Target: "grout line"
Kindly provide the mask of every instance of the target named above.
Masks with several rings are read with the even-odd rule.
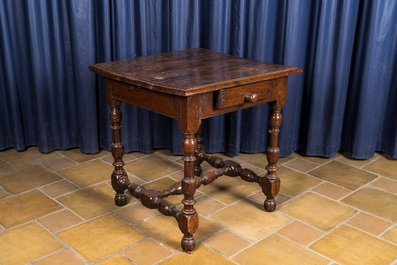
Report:
[[[340,187],[339,185],[324,180],[315,176],[308,174],[308,172],[303,172],[293,168],[289,168],[292,170],[321,180],[322,182],[311,188],[295,196],[290,198],[291,199],[277,206],[279,206],[310,192],[351,208],[357,210],[357,213],[353,215],[337,225],[329,231],[324,231],[302,221],[277,210],[277,212],[292,219],[284,225],[272,231],[272,233],[267,235],[260,239],[254,242],[249,240],[229,229],[209,219],[212,215],[244,200],[247,200],[256,204],[259,203],[255,200],[250,197],[262,191],[259,191],[252,193],[229,204],[225,203],[202,191],[194,198],[197,199],[206,196],[221,203],[224,207],[206,216],[202,216],[202,217],[219,226],[221,230],[204,238],[197,242],[217,253],[232,262],[237,264],[232,258],[271,235],[275,234],[287,239],[297,245],[309,249],[310,251],[329,259],[331,259],[309,248],[312,245],[316,242],[344,224],[364,232],[371,236],[382,240],[389,243],[390,242],[380,237],[396,226],[396,224],[392,225],[378,236],[376,236],[351,225],[347,224],[347,222],[359,214],[364,211],[350,205],[347,205],[339,201],[356,192],[357,192],[365,187],[372,187],[378,189],[380,188],[369,185],[381,177],[378,174],[368,171],[367,172],[378,175],[378,177],[355,190],[352,191],[347,195],[337,200],[331,198],[313,191],[311,190],[322,184],[327,182]],[[82,222],[57,232],[58,233],[89,222],[106,215],[110,214],[126,223],[146,236],[146,238],[121,250],[119,250],[107,256],[93,262],[93,264],[105,259],[115,254],[119,253],[126,258],[135,264],[135,263],[123,254],[122,251],[130,247],[138,244],[150,239],[170,250],[173,254],[155,263],[157,264],[182,252],[180,251],[176,252],[170,249],[165,245],[160,243],[136,227],[136,225],[155,217],[161,215],[161,213],[157,213],[150,217],[133,224],[129,223],[114,213],[120,208],[113,209],[90,219],[86,220],[77,214],[68,207],[57,200],[57,198],[104,183],[108,185],[109,180],[102,181],[83,188],[78,186],[53,170],[51,169],[47,169],[61,176],[62,179],[18,194],[11,194],[11,197],[26,193],[35,189],[37,189],[48,197],[62,206],[63,208],[49,214],[39,217],[35,219],[3,231],[2,232],[16,228],[32,222],[36,222],[41,226],[48,230],[45,226],[38,221],[41,218],[60,212],[64,210],[68,210],[82,218]],[[235,253],[229,257],[226,256],[206,244],[204,241],[226,230],[246,240],[250,243],[246,248]],[[296,221],[298,221],[325,233],[322,236],[305,247],[305,246],[295,242],[290,239],[278,234],[278,231]],[[72,184],[77,186],[78,189],[65,194],[60,195],[56,197],[52,197],[45,193],[41,188],[57,183],[63,180],[65,180]],[[176,164],[182,165],[174,160],[172,160],[168,157],[153,153],[131,160],[133,161],[154,155],[154,154],[162,157]],[[168,177],[174,180],[176,179],[170,175],[183,171],[179,170],[146,183],[142,185],[146,185],[167,177]],[[94,160],[99,160],[105,163],[110,164],[107,162],[102,160],[107,155],[79,163],[77,161],[76,164],[70,167],[84,164]],[[50,254],[48,256],[68,248],[71,248],[57,237],[56,234],[50,231],[55,237],[63,243],[66,247]],[[251,163],[234,158],[229,158],[254,167],[257,168],[257,166],[251,164]],[[311,171],[334,161],[341,156],[339,156],[334,159],[332,159],[326,163],[319,165],[315,168],[310,170]],[[366,212],[364,212],[379,219],[384,220],[380,217]],[[384,156],[381,156],[368,164],[370,164]],[[281,166],[289,167],[284,162]],[[139,202],[133,201],[128,204],[128,205]],[[297,159],[295,156],[295,157],[287,162]],[[37,164],[39,164],[46,168],[46,166],[42,165],[43,162]],[[66,156],[68,160],[75,161]],[[130,175],[136,178],[138,178],[131,174]],[[80,255],[76,252],[76,253],[80,258]],[[390,221],[386,220],[385,221],[390,223]],[[60,154],[61,156],[65,157],[64,155]],[[10,197],[6,197],[2,199],[9,198]],[[43,256],[39,259],[45,258]],[[392,243],[393,245],[397,245],[397,244]],[[252,184],[256,186],[256,183]],[[356,168],[355,166],[349,165]],[[57,159],[55,158],[51,160]],[[388,191],[384,191],[389,193]]]
[[[112,256],[117,254],[121,254],[121,255],[126,257],[129,260],[133,262],[133,264],[137,264],[137,263],[133,261],[129,258],[127,256],[123,255],[122,251],[123,251],[129,248],[137,245],[147,240],[149,238],[146,238],[142,240],[123,248],[116,251],[107,255],[106,256],[96,260],[93,262],[92,263],[92,264],[96,264]]]
[[[369,159],[371,161],[369,163],[364,166],[369,166],[367,165],[371,164],[380,159],[383,157],[385,157],[385,155],[379,152],[376,152],[373,154],[375,155],[375,153],[377,153],[379,154],[379,157],[375,158],[371,159],[373,160]]]
[[[115,213],[116,211],[120,209],[121,208],[117,209],[116,209],[111,212],[110,213],[114,215],[121,220],[126,223],[130,225],[135,227],[137,225],[143,222],[151,219],[157,216],[161,215],[161,213],[157,211],[153,210],[154,211],[154,215],[148,217],[140,220],[134,223],[131,223],[124,219],[120,216]],[[145,209],[148,209],[139,202],[133,202],[135,203],[139,204],[137,205],[140,206],[145,207]]]
[[[333,264],[331,263],[335,262],[333,259],[319,252],[314,250],[315,249],[310,248],[311,245],[313,245],[313,243],[311,243],[307,245],[306,246],[294,241],[291,239],[283,235],[276,233],[272,233],[279,236],[293,243],[294,244],[307,250],[314,254],[316,254],[323,257],[324,258],[331,261],[330,262],[329,264]]]
[[[206,245],[208,244],[202,243],[200,243],[204,246],[208,248],[214,252],[225,258],[229,261],[235,263],[233,264],[238,264],[237,262],[233,260],[229,257],[225,255],[219,251],[210,246]]]
[[[264,240],[270,236],[274,234],[275,233],[270,233],[266,235],[256,241],[250,241],[252,242],[251,245],[248,246],[244,248],[230,256],[230,259],[235,257],[246,250],[252,247],[258,243]],[[249,240],[245,238],[245,237],[243,238],[247,240]]]
[[[99,154],[104,151],[102,150],[109,151],[105,149],[99,149],[99,152],[97,153],[90,154],[82,153],[79,148],[71,148],[73,149],[62,150],[54,151],[58,154],[69,159],[77,164],[82,164],[90,162],[94,160],[97,160],[109,155],[110,154],[104,154],[100,156],[87,160],[86,160],[79,162],[70,157],[66,155],[61,153],[61,151],[65,151],[66,152],[70,150],[79,150],[80,154],[79,155],[87,156],[92,155],[99,155]],[[111,155],[111,152],[110,153]]]
[[[50,230],[42,224],[36,219],[34,222],[45,230],[57,239],[63,244],[65,245],[65,249],[64,247],[62,250],[67,249],[68,249],[78,256],[80,258],[85,262],[88,264],[90,263],[81,255],[65,242],[55,233]],[[49,256],[60,251],[62,251],[60,250],[55,252],[54,252],[46,256]]]
[[[7,165],[10,166],[11,169],[7,171],[0,173],[0,175],[4,174],[18,170],[18,169],[11,164],[7,161],[5,160],[0,160],[3,162]]]
[[[120,251],[119,253],[120,255],[128,260],[133,264],[139,265],[137,264],[139,263],[137,263],[131,259],[123,253]]]
[[[351,166],[355,168],[364,170],[363,168],[376,161],[382,157],[384,156],[382,155],[378,156],[380,157],[374,158],[375,157],[368,159],[355,159],[347,158],[346,156],[342,155],[340,157],[346,158],[346,159],[354,161],[363,161],[367,160],[367,163],[361,166],[357,166],[347,163],[348,162],[338,160],[339,156],[337,159],[334,160],[340,163],[342,163],[346,165]]]
[[[397,246],[397,243],[395,243],[384,238],[383,238],[379,235],[377,236],[368,232],[364,230],[347,223],[347,222],[345,223],[344,224],[353,228],[362,232],[363,232],[368,235],[372,237],[374,237],[387,243],[389,243],[393,245]]]
[[[4,191],[6,194],[6,196],[0,199],[0,201],[4,199],[10,197],[8,196],[14,195],[4,187],[0,185],[0,189]]]
[[[392,223],[392,225],[384,231],[378,235],[380,237],[384,235],[391,230],[395,228],[397,229],[397,223],[395,222],[396,223]],[[390,222],[389,220],[388,222]]]

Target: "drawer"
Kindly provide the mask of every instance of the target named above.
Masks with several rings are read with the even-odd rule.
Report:
[[[260,103],[260,104],[273,99],[277,97],[277,89],[278,79],[277,79],[246,85],[225,89],[220,90],[214,92],[214,109],[223,109],[246,104],[247,105],[256,105],[256,103]]]
[[[137,86],[105,78],[105,84],[108,88],[107,92],[110,98],[113,98],[123,102],[125,102],[166,116],[177,119],[177,102],[179,97],[155,91]]]

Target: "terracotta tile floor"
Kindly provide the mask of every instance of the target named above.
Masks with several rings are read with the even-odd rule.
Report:
[[[112,158],[110,152],[105,151],[92,155],[81,154],[78,149],[41,154],[35,146],[23,152],[11,150],[0,152],[0,264],[12,265],[25,264],[56,265],[96,264],[100,265],[119,264],[283,264],[397,264],[397,161],[378,153],[370,160],[354,160],[345,152],[330,158],[306,157],[296,153],[279,161],[279,175],[282,181],[281,191],[277,198],[279,206],[275,212],[269,214],[263,210],[264,197],[258,184],[224,176],[208,186],[202,186],[196,194],[196,207],[200,216],[200,227],[194,238],[198,241],[195,253],[188,255],[180,251],[181,234],[176,221],[144,207],[132,196],[125,207],[114,206],[114,195],[109,179],[112,169]],[[126,169],[132,181],[154,189],[165,189],[183,176],[183,167],[180,157],[171,155],[168,150],[159,150],[151,154],[133,153],[125,155]],[[264,154],[243,154],[233,159],[254,170],[262,177],[265,173],[266,159]],[[180,207],[181,195],[169,199]],[[203,165],[204,171],[211,168]]]

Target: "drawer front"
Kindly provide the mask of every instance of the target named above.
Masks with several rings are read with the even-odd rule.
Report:
[[[214,92],[214,109],[223,109],[237,106],[246,105],[256,105],[256,103],[263,103],[271,100],[277,97],[277,89],[278,79],[274,79],[276,80],[271,80],[262,82],[225,89]]]
[[[173,118],[177,119],[178,101],[180,97],[158,92],[136,86],[113,80],[109,79],[107,82],[109,86],[111,95],[110,97],[154,112]]]

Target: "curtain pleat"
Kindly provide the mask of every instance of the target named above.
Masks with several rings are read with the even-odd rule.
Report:
[[[200,47],[251,59],[300,67],[305,72],[289,77],[287,103],[282,111],[283,117],[279,143],[282,157],[301,149],[309,155],[330,157],[341,149],[350,151],[355,158],[371,158],[376,150],[385,152],[397,159],[397,2],[393,0],[374,1],[258,0],[247,1],[123,0],[114,1],[106,0],[37,0],[33,1],[5,0],[0,3],[0,151],[11,147],[20,150],[36,144],[41,152],[78,147],[84,152],[92,153],[101,148],[111,149],[112,136],[103,86],[103,78],[88,71],[87,67],[91,64],[195,47]],[[203,142],[208,152],[226,152],[236,155],[240,152],[264,152],[267,145],[267,119],[269,112],[266,104],[204,120]],[[122,139],[126,152],[135,151],[149,152],[158,148],[169,148],[174,154],[181,154],[181,135],[175,120],[126,104],[122,104],[123,122]]]

